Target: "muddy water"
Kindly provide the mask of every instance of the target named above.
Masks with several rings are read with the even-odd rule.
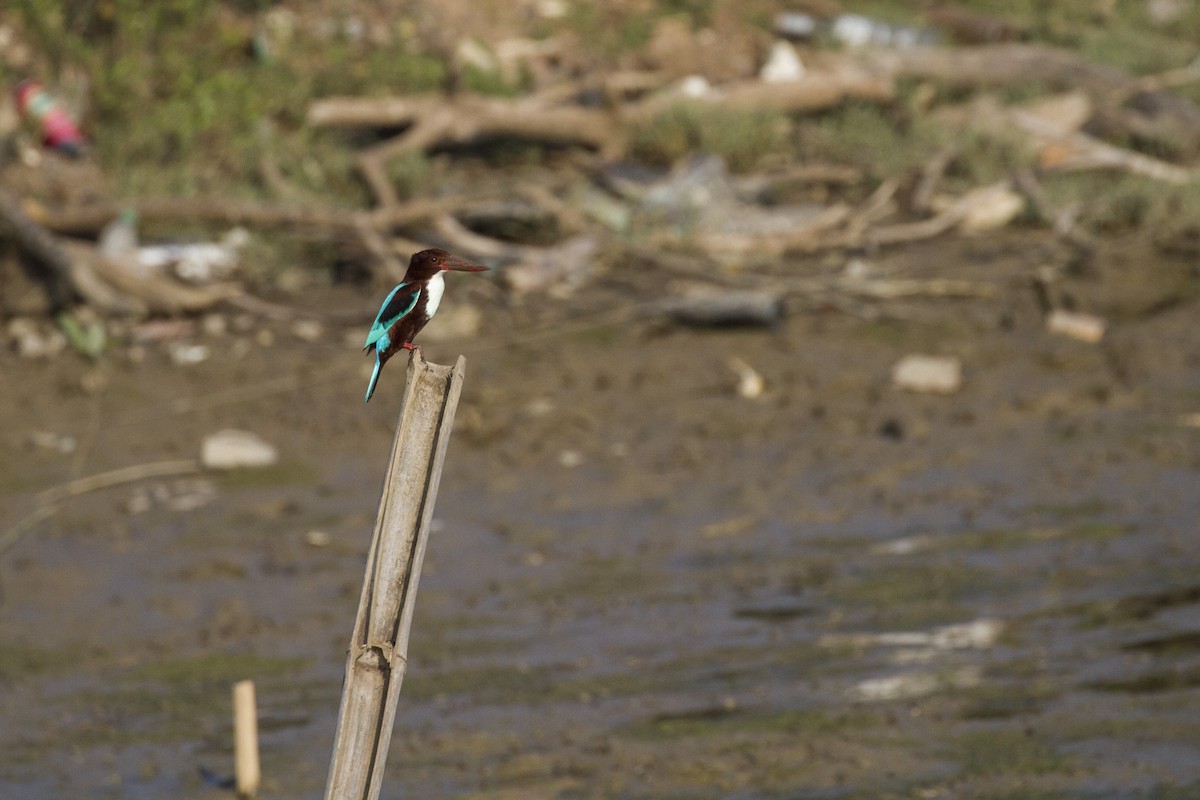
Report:
[[[1012,239],[879,256],[879,265],[901,278],[937,274],[986,281],[1000,293],[990,301],[918,300],[888,308],[894,319],[863,319],[826,309],[803,309],[777,331],[685,332],[655,327],[563,324],[560,334],[497,347],[481,342],[427,345],[427,356],[442,363],[465,351],[469,373],[438,502],[384,797],[1097,798],[1200,797],[1200,432],[1185,415],[1200,412],[1200,330],[1194,289],[1170,305],[1156,302],[1196,278],[1184,264],[1133,274],[1121,249],[1065,291],[1115,322],[1105,346],[1047,335],[1023,286],[1033,246]],[[253,429],[280,447],[281,465],[260,471],[151,481],[74,498],[0,556],[0,798],[217,798],[231,769],[229,685],[246,676],[258,682],[266,797],[320,797],[332,739],[343,661],[404,369],[386,372],[376,401],[361,406],[362,364],[337,330],[315,345],[289,341],[282,329],[274,347],[244,349],[233,336],[209,340],[214,358],[183,369],[152,347],[144,361],[26,363],[4,355],[3,522],[6,528],[37,506],[35,492],[73,475],[195,454],[202,436],[225,426]],[[952,397],[906,394],[889,385],[890,365],[909,352],[958,355],[966,366],[964,388]],[[765,395],[739,398],[727,360],[737,355],[763,374]],[[67,455],[27,444],[30,430],[74,435],[78,449]],[[492,323],[520,328],[522,316],[493,311]],[[580,306],[614,301],[601,285]]]

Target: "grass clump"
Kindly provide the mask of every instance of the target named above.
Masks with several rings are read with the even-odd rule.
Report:
[[[301,189],[354,206],[366,201],[362,188],[352,175],[353,154],[340,136],[307,128],[304,119],[311,99],[334,94],[375,95],[439,90],[449,78],[443,61],[398,36],[385,45],[297,28],[288,41],[265,52],[253,19],[213,0],[165,0],[159,3],[57,3],[46,0],[22,0],[16,8],[30,38],[51,63],[37,66],[49,77],[69,67],[88,74],[90,105],[83,122],[100,161],[124,194],[189,194],[214,193],[259,200],[271,192],[263,177],[265,162],[273,160],[284,178]]]
[[[951,749],[951,757],[958,762],[962,771],[970,776],[1012,775],[1025,776],[1046,774],[1068,770],[1071,766],[1071,761],[1046,740],[1023,730],[1006,728],[1002,729],[963,733],[957,735]]]
[[[634,157],[653,164],[668,165],[692,152],[701,151],[722,156],[733,171],[745,171],[757,165],[764,157],[783,153],[790,124],[785,114],[766,110],[740,111],[707,107],[694,103],[680,103],[659,114],[634,131],[631,148]]]

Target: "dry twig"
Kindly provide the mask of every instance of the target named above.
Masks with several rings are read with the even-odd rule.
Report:
[[[197,473],[201,466],[193,459],[149,463],[121,468],[81,478],[44,490],[37,495],[38,508],[20,520],[0,537],[0,554],[8,549],[26,532],[40,522],[53,516],[62,502],[72,497],[150,478],[172,477]]]

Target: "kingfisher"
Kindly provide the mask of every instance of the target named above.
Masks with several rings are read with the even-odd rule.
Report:
[[[443,250],[434,248],[420,251],[412,255],[402,282],[393,288],[384,301],[367,336],[364,351],[375,350],[375,365],[365,396],[365,403],[371,399],[382,368],[388,359],[403,349],[420,351],[420,347],[412,341],[436,313],[444,292],[443,271],[481,272],[490,268],[460,259]]]

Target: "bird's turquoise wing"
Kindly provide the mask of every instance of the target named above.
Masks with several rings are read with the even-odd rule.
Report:
[[[412,311],[416,305],[420,290],[420,283],[399,283],[385,299],[377,316],[367,335],[364,349],[369,348],[385,335],[388,329],[400,319]]]

